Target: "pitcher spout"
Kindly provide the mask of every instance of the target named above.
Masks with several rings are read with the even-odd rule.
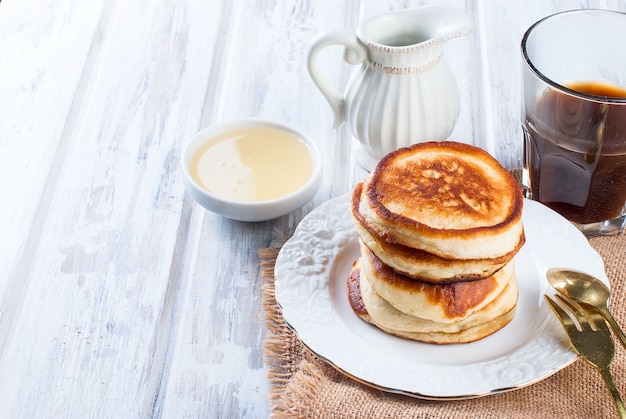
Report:
[[[426,13],[431,14],[427,20],[431,22],[424,25],[432,31],[433,36],[433,40],[437,40],[444,42],[450,39],[465,36],[471,34],[474,29],[474,24],[472,19],[465,13],[458,9],[442,7],[433,7],[431,11]]]

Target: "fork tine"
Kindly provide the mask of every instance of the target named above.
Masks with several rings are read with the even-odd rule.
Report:
[[[582,329],[590,328],[595,331],[600,326],[597,322],[599,314],[598,310],[594,306],[580,304],[579,302],[560,294],[556,294],[556,298],[564,304],[571,311],[581,328]]]
[[[544,298],[563,326],[567,327],[569,325],[575,325],[572,319],[566,311],[560,306],[549,296],[544,294]]]
[[[578,302],[560,294],[556,294],[555,297],[565,305],[569,309],[580,326],[582,330],[590,328],[595,331],[598,327],[590,312],[580,304]]]

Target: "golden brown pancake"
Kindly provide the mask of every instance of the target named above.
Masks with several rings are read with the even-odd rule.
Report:
[[[440,344],[463,343],[468,343],[481,339],[498,331],[513,319],[515,312],[515,305],[510,310],[503,313],[482,323],[475,324],[461,330],[455,331],[450,328],[448,332],[435,330],[432,328],[426,328],[421,332],[414,328],[410,331],[394,329],[377,323],[367,310],[361,292],[361,271],[358,262],[354,264],[347,281],[347,287],[350,305],[357,316],[363,320],[377,327],[387,333],[404,338],[423,342]],[[510,297],[512,284],[515,288],[515,299],[517,299],[517,290],[515,278],[509,286],[508,285],[506,294]]]
[[[456,333],[436,332],[407,332],[392,330],[376,324],[369,315],[361,317],[366,321],[376,326],[387,333],[400,337],[427,343],[445,344],[464,343],[470,343],[484,338],[493,334],[508,324],[515,317],[515,307],[513,309],[496,318],[489,321]]]
[[[362,256],[359,262],[361,271],[368,281],[374,291],[397,310],[408,315],[441,323],[450,323],[462,320],[492,302],[504,289],[514,275],[514,261],[509,262],[492,276],[478,280],[445,284],[435,284],[417,280],[397,273],[386,265],[361,242],[361,252]]]
[[[357,233],[366,246],[387,265],[397,272],[419,280],[436,283],[445,283],[474,280],[488,277],[492,275],[512,259],[522,246],[525,240],[524,235],[521,236],[518,244],[512,252],[495,258],[473,259],[446,259],[425,251],[394,243],[385,242],[383,238],[368,230],[364,220],[359,212],[359,208],[362,188],[360,184],[355,187],[352,196],[352,203],[351,208]]]
[[[387,329],[401,332],[424,333],[438,332],[451,333],[457,333],[482,324],[499,317],[515,308],[518,300],[518,289],[516,277],[513,276],[504,289],[496,298],[484,307],[461,320],[450,323],[442,323],[407,315],[397,310],[377,294],[371,287],[368,280],[361,270],[360,275],[360,291],[365,311],[370,315],[376,324]]]
[[[363,183],[358,212],[366,229],[384,241],[426,251],[446,259],[495,259],[515,252],[519,247],[523,232],[521,220],[523,199],[521,191],[512,175],[484,150],[470,145],[453,142],[428,142],[397,150],[383,157]]]

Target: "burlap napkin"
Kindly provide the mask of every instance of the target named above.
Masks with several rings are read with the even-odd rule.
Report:
[[[536,384],[509,392],[475,399],[459,401],[429,401],[392,394],[370,388],[345,376],[307,350],[285,323],[275,301],[273,269],[279,247],[260,250],[262,274],[264,280],[263,301],[266,317],[265,357],[269,370],[271,409],[273,417],[332,418],[575,418],[610,418],[618,416],[608,391],[596,370],[580,359],[563,370]],[[626,233],[616,236],[590,239],[590,243],[604,259],[606,271],[612,286],[612,312],[619,324],[626,328],[625,282],[626,278]],[[611,369],[619,391],[626,400],[626,350],[616,342],[616,355]]]

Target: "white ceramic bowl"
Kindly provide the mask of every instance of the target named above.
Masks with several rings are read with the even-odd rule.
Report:
[[[286,214],[301,207],[311,200],[319,189],[322,179],[322,167],[321,154],[316,143],[303,134],[288,126],[267,120],[252,118],[222,122],[204,129],[195,135],[185,147],[183,151],[181,160],[184,177],[184,183],[188,194],[199,204],[206,209],[223,216],[235,220],[253,222],[270,220]],[[198,183],[192,176],[190,170],[190,163],[195,152],[208,141],[218,136],[235,130],[265,127],[281,130],[296,136],[307,146],[310,153],[313,165],[313,172],[307,183],[294,192],[276,199],[261,201],[239,201],[223,197],[210,192]]]

